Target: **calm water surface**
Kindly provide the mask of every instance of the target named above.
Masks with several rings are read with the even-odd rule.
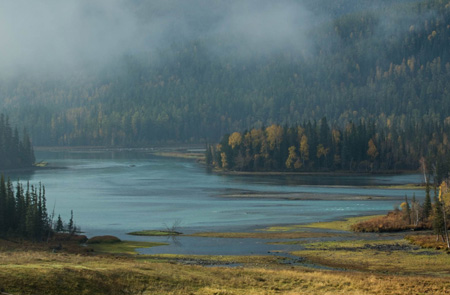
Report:
[[[181,231],[188,233],[203,231],[246,231],[279,224],[306,223],[320,221],[327,221],[345,217],[385,212],[400,204],[407,193],[410,198],[414,192],[419,200],[425,195],[422,190],[401,190],[379,189],[367,187],[379,184],[421,183],[420,175],[374,176],[227,176],[208,173],[205,168],[192,161],[187,160],[157,157],[143,152],[131,152],[36,152],[37,161],[44,160],[61,169],[38,170],[30,174],[12,175],[13,179],[29,180],[32,184],[41,182],[45,185],[49,211],[55,206],[55,211],[67,221],[70,216],[70,210],[74,210],[74,220],[88,236],[110,234],[129,239],[144,239],[137,237],[126,236],[126,232],[149,229],[163,229],[177,221],[181,222]],[[232,197],[242,193],[251,194],[262,194],[269,193],[271,197],[259,198],[242,198]],[[307,199],[297,200],[288,199],[291,195],[307,196]]]

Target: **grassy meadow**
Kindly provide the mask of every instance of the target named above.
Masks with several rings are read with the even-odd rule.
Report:
[[[58,253],[38,249],[30,250],[1,251],[0,283],[3,291],[12,294],[183,294],[388,294],[446,294],[450,289],[450,282],[447,276],[419,274],[412,274],[408,276],[386,273],[358,271],[336,271],[312,269],[300,266],[286,266],[269,257],[258,257],[254,259],[239,259],[242,265],[238,267],[209,267],[179,263],[181,257],[165,257],[129,256]]]
[[[302,231],[314,227],[323,229],[326,225],[314,224],[302,229],[298,226],[287,228],[271,229],[253,236],[271,238],[275,242],[279,239],[293,239],[283,243],[301,243],[305,249],[291,253],[299,258],[299,262],[288,261],[286,257],[272,255],[264,256],[222,256],[180,255],[140,255],[135,252],[136,248],[152,247],[158,244],[128,241],[97,243],[81,246],[74,242],[63,242],[60,250],[55,251],[51,243],[19,243],[2,240],[0,244],[0,291],[9,294],[209,294],[376,294],[448,294],[450,290],[450,256],[447,252],[433,248],[423,248],[410,242],[415,238],[403,239],[381,234],[375,240],[365,239],[365,234],[357,234],[350,240],[350,233],[336,234],[337,240],[309,243],[310,235]],[[326,224],[331,229],[349,228],[355,219]],[[240,233],[227,233],[224,237],[243,237]],[[334,233],[328,233],[322,237],[329,238]]]

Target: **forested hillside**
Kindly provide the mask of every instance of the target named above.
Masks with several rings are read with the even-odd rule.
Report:
[[[181,15],[182,23],[170,25],[159,38],[165,40],[150,49],[128,50],[100,67],[70,68],[57,75],[35,73],[24,68],[9,75],[3,75],[0,84],[0,107],[14,123],[28,129],[35,145],[82,145],[137,146],[158,143],[185,142],[217,142],[224,134],[277,124],[291,126],[327,117],[330,126],[342,129],[350,122],[370,122],[379,129],[388,128],[399,134],[410,134],[406,126],[448,126],[450,112],[450,0],[400,1],[375,1],[348,0],[336,1],[288,0],[275,4],[271,1],[192,1],[189,7],[181,0],[168,1],[129,1],[129,10],[139,23],[151,27],[156,19]],[[427,132],[427,128],[423,127],[419,131]]]

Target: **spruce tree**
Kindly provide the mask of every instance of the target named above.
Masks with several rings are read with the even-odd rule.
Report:
[[[73,214],[73,210],[71,210],[71,215],[68,225],[67,230],[70,234],[74,233],[74,229]]]
[[[423,206],[423,219],[426,220],[428,219],[432,210],[432,207],[430,193],[430,185],[428,181],[426,183],[426,194]]]
[[[58,219],[57,219],[55,231],[58,232],[63,232],[64,230],[64,225],[60,215],[58,215]]]
[[[437,239],[439,239],[439,235],[443,237],[444,231],[444,218],[443,214],[442,205],[437,196],[435,196],[434,199],[435,207],[434,205],[434,210],[433,229],[434,233],[437,235]]]
[[[405,211],[403,213],[404,215],[404,219],[408,222],[406,223],[411,224],[411,211],[409,203],[406,194],[405,197],[404,208],[401,208]]]
[[[5,181],[3,173],[0,178],[0,235],[3,236],[5,235],[7,230],[6,225],[7,212],[6,201],[7,195]]]

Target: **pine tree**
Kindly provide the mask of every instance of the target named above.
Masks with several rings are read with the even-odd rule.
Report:
[[[73,210],[71,210],[71,216],[67,227],[67,231],[71,234],[75,233],[74,232],[74,228],[73,215]]]
[[[413,193],[413,196],[411,206],[411,210],[412,218],[414,226],[417,226],[419,222],[419,211],[420,205],[416,200],[415,193]]]
[[[403,218],[406,220],[408,224],[411,224],[411,211],[409,203],[406,194],[405,197],[405,201],[402,205],[403,214]]]
[[[3,236],[5,235],[7,230],[6,226],[7,214],[7,210],[6,203],[7,195],[5,181],[3,173],[0,178],[0,235]]]
[[[444,231],[444,221],[443,210],[442,205],[437,196],[435,196],[434,199],[434,205],[435,203],[434,210],[433,229],[434,232],[437,236],[437,240],[439,239],[439,235],[443,237]]]
[[[55,231],[58,232],[63,232],[64,230],[64,225],[60,215],[58,215],[58,219],[57,219]]]
[[[426,183],[426,194],[423,206],[423,210],[422,212],[424,221],[425,219],[426,221],[429,217],[432,210],[432,207],[430,193],[430,185],[428,181]]]

